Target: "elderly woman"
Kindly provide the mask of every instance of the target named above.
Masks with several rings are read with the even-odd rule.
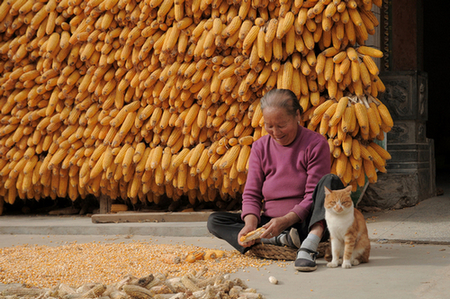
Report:
[[[242,213],[220,212],[213,213],[208,220],[208,229],[213,235],[225,240],[243,254],[256,243],[265,243],[298,248],[297,258],[294,265],[298,271],[314,271],[317,267],[315,260],[319,242],[328,238],[326,233],[324,201],[324,185],[331,189],[340,189],[344,186],[337,176],[330,174],[330,150],[326,139],[319,134],[299,125],[302,109],[295,95],[290,90],[279,89],[268,92],[261,100],[261,108],[263,112],[265,128],[268,134],[253,143],[249,164],[248,174],[243,196]],[[240,237],[262,226],[267,229],[259,240],[242,243]]]

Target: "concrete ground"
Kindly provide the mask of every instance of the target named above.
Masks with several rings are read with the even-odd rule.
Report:
[[[337,268],[333,269],[326,267],[326,260],[318,259],[319,268],[314,272],[308,273],[297,272],[293,267],[292,262],[286,262],[286,267],[281,267],[278,263],[267,266],[263,269],[249,268],[240,270],[231,276],[240,278],[267,298],[282,298],[286,299],[307,298],[399,298],[449,298],[450,290],[450,245],[446,244],[385,243],[372,242],[370,262],[348,269]],[[170,236],[162,237],[135,235],[116,235],[112,236],[102,235],[1,235],[0,246],[5,247],[24,244],[56,246],[75,241],[79,243],[92,242],[116,242],[151,241],[155,243],[192,245],[210,248],[232,249],[228,244],[213,237],[174,237]],[[269,284],[268,276],[275,276],[279,281],[278,285]],[[0,284],[0,291],[8,286]]]
[[[450,298],[450,192],[444,189],[445,195],[427,199],[414,207],[391,211],[383,211],[365,214],[372,245],[370,262],[348,269],[326,267],[326,262],[322,259],[318,260],[319,267],[315,272],[309,273],[296,272],[290,261],[284,268],[274,264],[258,270],[254,268],[242,269],[231,275],[243,279],[266,298],[281,298],[285,299],[312,298]],[[63,217],[1,216],[0,221],[0,247],[9,247],[21,244],[58,246],[67,242],[129,242],[138,240],[169,244],[182,244],[216,248],[232,249],[228,244],[211,236],[207,231],[205,222],[175,223],[125,223],[95,224],[87,217]],[[276,285],[269,284],[268,277],[274,275],[280,282]],[[7,286],[0,284],[0,291]]]

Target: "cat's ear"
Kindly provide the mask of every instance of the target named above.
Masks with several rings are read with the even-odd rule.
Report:
[[[350,193],[352,190],[352,185],[349,185],[344,189],[345,191]]]
[[[326,196],[330,194],[331,194],[331,190],[329,189],[325,186],[324,185],[325,194]]]

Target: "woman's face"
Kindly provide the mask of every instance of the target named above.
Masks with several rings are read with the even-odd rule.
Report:
[[[293,142],[297,134],[298,126],[298,122],[300,119],[300,115],[297,109],[296,116],[290,115],[287,113],[286,109],[282,108],[274,107],[266,107],[263,111],[265,129],[272,138],[281,145],[286,146]]]

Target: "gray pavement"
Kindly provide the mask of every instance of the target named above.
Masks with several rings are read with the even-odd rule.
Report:
[[[205,222],[148,222],[126,223],[93,223],[89,216],[0,216],[0,235],[28,235],[122,235],[177,236],[206,237],[210,236]],[[435,244],[450,244],[450,196],[438,196],[422,201],[417,206],[396,210],[386,210],[375,212],[365,213],[370,238],[372,241],[413,242]]]
[[[372,246],[370,262],[350,269],[328,269],[323,259],[318,259],[319,269],[311,273],[300,273],[294,270],[291,261],[284,267],[274,264],[260,270],[253,268],[241,269],[233,275],[247,281],[249,286],[255,288],[267,298],[450,298],[450,197],[446,191],[445,196],[432,197],[413,207],[399,210],[365,213]],[[129,242],[139,240],[151,240],[158,243],[195,245],[205,247],[231,249],[228,244],[211,236],[207,231],[205,222],[123,223],[115,223],[103,224],[93,223],[89,217],[58,216],[49,217],[37,216],[0,216],[0,247],[9,247],[22,244],[55,246],[75,241],[79,243],[90,242]],[[279,285],[271,285],[267,279],[273,274],[279,281]]]

